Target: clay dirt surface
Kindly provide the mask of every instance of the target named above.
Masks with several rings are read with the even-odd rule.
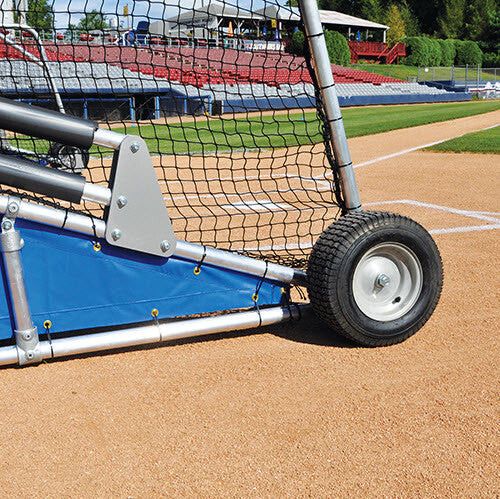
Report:
[[[313,317],[294,323],[140,349],[131,349],[54,361],[27,368],[7,368],[0,371],[1,436],[0,489],[5,497],[308,497],[497,497],[499,493],[498,366],[499,298],[498,257],[500,218],[499,193],[500,157],[491,155],[443,154],[417,150],[383,159],[376,159],[499,123],[500,112],[349,140],[355,165],[369,163],[356,169],[361,197],[367,209],[383,209],[409,215],[424,224],[435,236],[445,267],[445,284],[439,307],[424,328],[404,343],[387,348],[361,349],[331,332]]]

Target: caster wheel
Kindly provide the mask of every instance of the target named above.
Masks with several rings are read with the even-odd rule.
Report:
[[[360,211],[341,218],[328,227],[315,244],[310,257],[307,271],[308,281],[308,292],[313,309],[320,318],[337,331],[348,338],[364,346],[385,346],[401,342],[417,332],[431,316],[439,300],[443,281],[442,262],[436,245],[429,233],[418,223],[404,216],[383,212]]]
[[[52,143],[49,148],[48,155],[50,159],[50,165],[54,168],[71,173],[81,174],[88,164],[89,160],[89,152],[85,150],[82,150],[76,147],[54,143]]]

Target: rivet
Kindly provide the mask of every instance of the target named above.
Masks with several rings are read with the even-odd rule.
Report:
[[[116,241],[120,239],[121,235],[122,235],[120,230],[118,229],[114,229],[111,234],[112,239]]]

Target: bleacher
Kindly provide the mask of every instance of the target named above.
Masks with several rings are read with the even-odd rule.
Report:
[[[313,107],[315,96],[311,78],[304,59],[282,53],[242,51],[229,49],[179,46],[134,47],[80,43],[71,44],[57,43],[45,43],[44,47],[56,85],[63,93],[112,97],[143,94],[165,97],[171,92],[193,99],[199,99],[202,94],[211,101],[220,101],[219,108],[237,111],[242,101],[253,100],[255,109],[282,107]],[[416,83],[411,83],[380,75],[336,65],[332,67],[341,105],[359,105],[389,103],[426,102],[471,99],[469,94],[453,92]],[[11,47],[0,43],[0,89],[4,92],[14,89],[20,95],[51,92],[43,69]],[[24,47],[36,57],[40,56],[37,45],[28,43]]]

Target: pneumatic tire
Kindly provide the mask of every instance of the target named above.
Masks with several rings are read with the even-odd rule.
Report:
[[[315,244],[308,263],[308,293],[314,312],[325,322],[339,333],[364,346],[386,346],[403,341],[419,330],[431,316],[438,302],[441,293],[443,278],[442,262],[436,244],[428,232],[416,222],[404,216],[385,212],[361,211],[346,215],[335,222],[326,229]]]

